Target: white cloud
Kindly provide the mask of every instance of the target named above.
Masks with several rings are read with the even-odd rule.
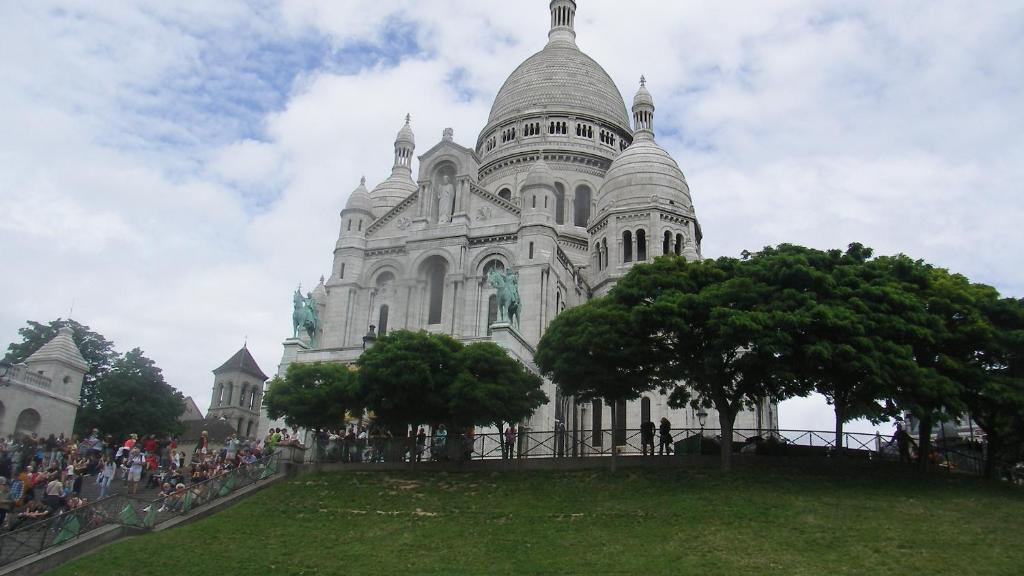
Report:
[[[164,368],[170,381],[206,406],[212,369],[234,352],[245,337],[265,372],[275,371],[282,339],[289,334],[290,292],[299,280],[308,286],[330,267],[339,211],[362,174],[372,187],[390,171],[392,139],[410,111],[420,153],[438,141],[443,127],[454,126],[457,141],[473,146],[494,94],[515,65],[545,44],[548,2],[269,1],[190,4],[7,3],[0,7],[0,190],[0,247],[8,273],[0,288],[0,341],[13,339],[24,320],[61,317],[74,299],[77,317],[124,347],[141,346]],[[687,174],[705,234],[705,254],[715,256],[784,241],[831,248],[859,240],[885,253],[904,252],[951,268],[1017,296],[1024,295],[1020,223],[1024,211],[1019,182],[1024,181],[1024,45],[1019,25],[1023,9],[1015,3],[916,2],[897,6],[839,2],[677,3],[648,0],[628,3],[581,2],[577,19],[578,44],[606,68],[630,102],[639,74],[646,74],[657,105],[658,136]],[[782,413],[785,427],[829,427],[830,415],[819,399],[788,403]]]

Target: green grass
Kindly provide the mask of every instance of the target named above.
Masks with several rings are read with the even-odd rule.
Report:
[[[606,471],[503,473],[353,473],[307,475],[267,489],[223,512],[188,526],[129,539],[62,567],[53,575],[156,575],[485,574],[810,574],[1018,574],[1024,572],[1024,499],[1018,489],[947,477],[923,479],[901,473],[828,470],[738,470],[728,475],[706,470],[663,469]]]

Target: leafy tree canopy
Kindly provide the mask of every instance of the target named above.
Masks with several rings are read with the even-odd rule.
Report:
[[[178,419],[185,409],[184,398],[181,393],[165,382],[161,370],[136,347],[114,361],[113,366],[97,383],[96,395],[99,400],[95,405],[80,409],[78,419],[78,430],[98,429],[121,439],[131,433],[152,434],[163,436],[180,434],[182,427]]]
[[[444,391],[458,375],[457,355],[462,345],[448,335],[398,330],[378,339],[372,347],[362,353],[356,363],[359,368],[356,396],[364,407],[374,412],[379,421],[392,428],[401,428],[411,423],[428,422],[445,422],[449,416],[448,399]]]
[[[449,399],[450,422],[462,426],[474,424],[499,426],[504,422],[514,423],[529,417],[536,409],[549,400],[541,388],[542,380],[509,355],[499,346],[491,342],[480,342],[467,345],[457,353],[459,372],[446,393]]]
[[[344,426],[346,412],[354,406],[355,377],[346,365],[331,363],[315,363],[311,364],[291,364],[284,378],[276,378],[271,381],[263,400],[270,418],[284,418],[288,425],[317,430],[340,428]]]

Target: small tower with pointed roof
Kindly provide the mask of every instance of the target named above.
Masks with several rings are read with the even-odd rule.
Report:
[[[213,393],[207,415],[207,420],[221,419],[229,423],[240,437],[254,437],[258,434],[264,384],[268,378],[259,367],[246,346],[243,347],[218,368],[213,370],[214,378]],[[218,443],[224,439],[214,438]]]
[[[2,392],[0,396],[0,436],[36,434],[40,437],[63,433],[68,436],[72,433],[80,402],[81,390],[84,378],[90,367],[73,340],[73,331],[68,325],[59,329],[55,337],[42,346],[22,363],[13,366],[0,384]]]

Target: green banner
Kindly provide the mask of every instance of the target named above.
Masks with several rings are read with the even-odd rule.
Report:
[[[80,522],[77,516],[70,516],[63,524],[53,541],[53,545],[58,545],[76,536],[80,530]]]
[[[143,521],[143,525],[147,528],[153,528],[156,523],[158,512],[158,506],[159,502],[154,502],[149,505],[147,513]]]
[[[230,493],[235,487],[236,483],[237,474],[233,472],[228,474],[228,477],[225,479],[219,492],[219,496],[223,497]]]
[[[121,512],[119,516],[122,523],[127,526],[137,526],[139,523],[136,511],[130,502]]]

